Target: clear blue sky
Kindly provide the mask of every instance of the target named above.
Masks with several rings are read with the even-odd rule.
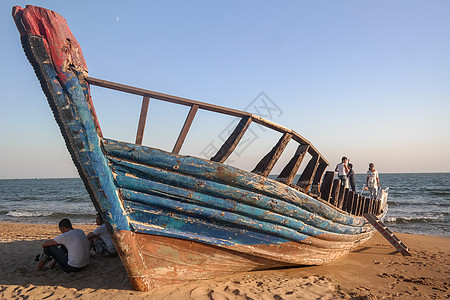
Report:
[[[77,174],[38,82],[20,46],[19,36],[11,16],[11,6],[30,4],[49,8],[64,16],[82,48],[91,76],[243,110],[263,91],[278,108],[269,117],[273,121],[295,130],[312,142],[334,167],[343,155],[349,156],[357,172],[365,172],[369,162],[374,162],[379,172],[450,172],[450,1],[405,1],[26,1],[0,1],[0,30],[2,35],[0,85],[2,93],[0,103],[0,178],[73,177]],[[105,136],[133,142],[141,99],[93,88],[93,98]],[[149,121],[144,143],[170,151],[188,110],[154,101],[150,105]],[[231,119],[200,113],[193,125],[193,131],[181,153],[197,155],[210,143],[219,144],[221,133],[230,123]],[[246,149],[236,163],[239,167],[250,168],[274,145],[278,137],[255,127],[252,132],[259,137],[251,149]],[[296,148],[289,145],[288,152]]]

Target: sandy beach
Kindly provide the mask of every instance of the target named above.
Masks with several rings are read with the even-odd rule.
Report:
[[[0,223],[0,251],[2,259],[0,266],[0,298],[5,299],[175,299],[413,299],[442,299],[450,297],[449,283],[450,269],[448,262],[450,251],[450,239],[420,235],[400,234],[396,235],[411,249],[412,257],[403,257],[378,233],[368,242],[339,260],[324,266],[302,267],[243,273],[193,283],[155,288],[152,292],[145,293],[132,290],[126,273],[119,258],[93,258],[86,269],[78,273],[66,274],[58,266],[53,269],[34,270],[36,255],[40,253],[42,240],[59,235],[57,225],[50,225]],[[93,230],[96,226],[86,225],[73,227],[82,229],[87,233]]]

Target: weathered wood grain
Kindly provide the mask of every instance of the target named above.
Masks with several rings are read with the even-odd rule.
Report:
[[[246,131],[252,122],[252,118],[249,116],[244,116],[240,121],[231,134],[215,155],[210,160],[223,163],[233,152],[244,135]]]
[[[312,184],[310,194],[315,196],[316,197],[320,197],[322,180],[323,175],[327,166],[327,164],[319,161],[319,163],[316,170]]]
[[[198,105],[194,104],[191,108],[186,119],[182,129],[179,135],[172,151],[172,153],[178,154],[184,142],[189,130],[195,116],[199,107]]]
[[[307,192],[309,191],[312,182],[318,165],[319,159],[318,155],[314,155],[310,160],[301,175],[297,183],[297,185],[302,191]]]
[[[333,182],[331,194],[331,204],[337,206],[335,207],[339,207],[339,199],[340,193],[339,195],[340,189],[340,179],[334,179]]]
[[[143,138],[148,112],[149,102],[150,100],[148,96],[144,96],[143,98],[140,115],[138,126],[138,128],[136,138],[136,144],[141,145],[143,140]]]
[[[308,151],[309,145],[305,144],[307,145],[299,145],[294,155],[285,167],[277,178],[277,180],[286,184],[289,185],[293,182],[294,179],[306,153]]]
[[[331,194],[333,186],[333,183],[334,171],[327,171],[325,174],[321,187],[320,197],[325,201],[330,202],[331,202]]]
[[[278,160],[292,137],[292,133],[284,133],[275,146],[274,146],[269,153],[265,155],[257,165],[252,172],[266,177],[269,175],[275,164]]]

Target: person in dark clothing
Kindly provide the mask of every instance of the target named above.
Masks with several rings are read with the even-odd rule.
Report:
[[[356,186],[355,188],[356,182],[354,174],[353,166],[350,162],[348,165],[349,169],[348,176],[348,178],[351,189],[351,191],[356,191]]]

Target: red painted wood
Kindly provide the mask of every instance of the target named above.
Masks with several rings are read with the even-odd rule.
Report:
[[[39,7],[28,5],[24,9],[19,6],[13,6],[12,15],[21,36],[28,35],[33,35],[42,36],[46,49],[52,60],[57,73],[59,82],[64,86],[68,81],[71,74],[78,76],[81,83],[84,83],[84,78],[88,76],[88,69],[81,48],[79,44],[70,30],[66,20],[60,15],[55,12]],[[88,103],[96,125],[98,132],[101,138],[102,135],[91,97],[89,95]],[[87,89],[90,89],[89,84],[86,84]]]

